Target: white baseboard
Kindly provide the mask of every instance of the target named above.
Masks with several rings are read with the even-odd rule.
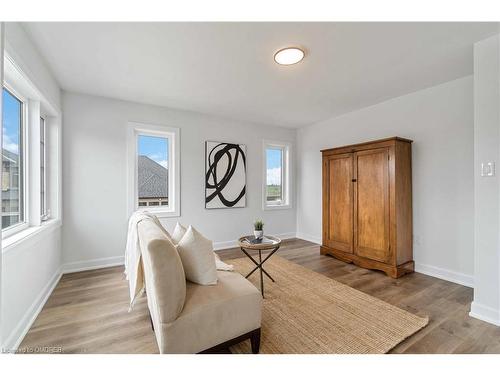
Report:
[[[471,275],[465,274],[450,270],[434,266],[419,263],[415,263],[415,272],[416,272],[431,276],[448,281],[465,286],[473,288],[474,286],[474,277]]]
[[[233,241],[226,241],[214,242],[213,245],[214,251],[215,251],[232,248],[237,247],[238,245],[236,240],[231,240]]]
[[[4,350],[10,351],[16,351],[29,330],[59,281],[62,275],[60,267],[38,295],[33,303],[23,316],[13,331],[2,345]]]
[[[75,262],[67,263],[62,266],[62,274],[68,273],[77,272],[96,269],[115,266],[122,265],[124,264],[124,256],[117,256],[115,257],[101,258],[85,261],[79,261]],[[230,241],[222,241],[213,243],[214,249],[215,251],[237,247],[238,247],[237,239]],[[291,239],[296,237],[296,232],[286,232],[288,233],[277,234],[273,234],[273,235],[282,239]]]
[[[471,310],[469,316],[476,318],[495,325],[500,327],[500,311],[494,309],[479,303],[473,301],[471,305]]]
[[[123,265],[124,263],[124,256],[117,256],[113,257],[99,258],[91,260],[72,262],[63,264],[62,269],[63,274],[83,271],[109,267]]]
[[[238,243],[236,239],[231,241],[226,241],[214,242],[213,245],[215,251],[226,249],[228,249],[238,247]],[[289,233],[275,234],[271,234],[274,236],[278,237],[283,240],[288,239],[295,238],[297,233],[293,232],[287,232]]]
[[[322,244],[320,243],[322,242],[320,237],[312,236],[308,234],[300,232],[297,232],[296,235],[297,238],[301,239],[318,244]]]

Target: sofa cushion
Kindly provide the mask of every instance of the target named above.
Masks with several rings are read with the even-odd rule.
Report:
[[[165,323],[175,320],[183,309],[186,293],[186,283],[185,276],[181,260],[175,245],[169,240],[163,230],[152,220],[143,220],[138,225],[138,230],[142,256],[148,301],[148,306],[153,317],[160,322]]]
[[[203,286],[188,282],[184,307],[181,313],[174,322],[162,325],[164,339],[160,348],[161,353],[197,353],[261,327],[261,312],[262,298],[260,293],[254,285],[238,273],[232,272],[217,271],[218,283],[214,286]]]
[[[174,244],[177,245],[184,235],[185,234],[187,229],[178,222],[177,222],[173,232],[171,236],[171,239]]]
[[[212,241],[206,238],[193,227],[190,225],[186,232],[178,244],[178,249],[187,280],[202,285],[213,285],[217,283],[217,273]]]

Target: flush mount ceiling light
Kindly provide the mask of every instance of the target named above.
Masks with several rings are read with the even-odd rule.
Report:
[[[281,65],[291,65],[295,64],[299,62],[304,58],[305,54],[303,50],[297,47],[288,47],[280,50],[275,53],[274,58],[275,62]]]

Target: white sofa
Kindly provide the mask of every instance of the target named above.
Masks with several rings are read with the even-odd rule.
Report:
[[[181,260],[176,249],[162,230],[151,220],[144,220],[137,224],[142,257],[148,306],[160,353],[204,353],[215,352],[246,339],[250,339],[253,353],[259,353],[262,297],[257,288],[237,272],[217,271],[218,279],[217,285],[203,286],[186,281]]]

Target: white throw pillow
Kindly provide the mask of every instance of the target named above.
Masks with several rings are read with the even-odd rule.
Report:
[[[189,226],[186,232],[178,244],[178,249],[184,269],[187,280],[202,285],[213,285],[217,284],[217,274],[212,241],[204,237],[204,236],[191,226]]]
[[[171,239],[174,244],[177,245],[183,237],[186,232],[187,229],[178,222],[177,222],[173,232],[171,236]]]

